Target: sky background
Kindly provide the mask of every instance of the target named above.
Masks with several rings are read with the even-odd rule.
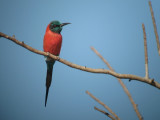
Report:
[[[118,73],[129,74],[134,74],[140,76],[145,76],[144,55],[144,47],[142,25],[143,22],[145,25],[147,35],[149,63],[149,76],[160,83],[160,76],[159,72],[160,68],[160,58],[158,55],[157,48],[148,1],[149,0],[63,0],[0,0],[0,9],[1,13],[0,22],[0,31],[10,36],[15,35],[16,39],[23,41],[27,44],[39,50],[43,50],[43,39],[47,25],[53,20],[58,20],[61,22],[70,22],[71,24],[64,27],[62,31],[63,41],[60,57],[76,64],[93,68],[103,68],[108,69],[104,63],[92,52],[90,48],[91,46],[95,47]],[[43,56],[35,54],[27,50],[4,38],[0,38],[0,116],[0,120],[85,120],[105,120],[106,116],[93,109],[94,106],[106,111],[105,109],[86,94],[85,91],[87,90],[107,105],[123,120],[134,120],[138,119],[134,110],[127,96],[118,82],[117,79],[109,75],[89,73],[71,68],[57,61],[54,66],[52,82],[49,93],[47,107],[44,106],[45,98],[46,64]],[[160,90],[147,84],[137,81],[133,81],[129,82],[126,78],[123,81],[129,90],[141,113],[145,120],[156,120],[160,119],[160,103]],[[160,0],[151,0],[159,34],[160,35]]]

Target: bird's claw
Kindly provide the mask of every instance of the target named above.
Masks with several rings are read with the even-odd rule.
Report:
[[[47,57],[49,57],[50,53],[48,51],[47,53]]]
[[[57,55],[57,61],[61,60],[60,59],[59,55],[58,57]]]

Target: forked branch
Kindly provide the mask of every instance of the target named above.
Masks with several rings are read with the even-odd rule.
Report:
[[[110,108],[105,104],[97,98],[94,96],[88,91],[86,91],[87,94],[96,101],[109,111],[117,120],[121,120],[120,119],[111,109],[112,108]]]
[[[117,79],[122,87],[124,91],[127,95],[130,101],[131,101],[131,105],[132,104],[135,111],[139,119],[139,120],[143,120],[143,118],[140,113],[138,109],[137,104],[136,105],[129,91],[125,85],[120,78],[117,78]],[[95,52],[98,57],[105,63],[110,70],[115,71],[113,69],[107,61],[108,60],[104,59],[102,55],[93,47],[90,48],[94,51],[92,52]]]

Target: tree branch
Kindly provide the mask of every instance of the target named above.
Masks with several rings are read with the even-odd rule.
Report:
[[[147,46],[146,36],[145,27],[143,23],[142,25],[143,32],[144,40],[144,45],[145,59],[145,77],[148,78],[149,78],[148,67],[148,59]]]
[[[134,101],[129,91],[125,85],[122,81],[121,79],[117,78],[117,79],[125,92],[126,93],[128,97],[131,102],[131,104],[132,104],[135,111],[139,119],[139,120],[143,120],[143,118],[140,113],[137,107],[137,106]],[[102,55],[93,47],[90,48],[94,51],[92,52],[96,52],[95,53],[107,66],[111,71],[115,71],[113,69],[107,61],[108,60],[104,59]]]
[[[27,49],[32,52],[36,53],[37,54],[43,55],[51,58],[62,63],[71,67],[74,68],[84,71],[94,73],[108,74],[118,78],[127,79],[140,81],[146,83],[155,87],[159,89],[160,89],[160,83],[156,82],[156,81],[153,80],[155,79],[144,78],[139,76],[128,74],[121,74],[114,72],[110,70],[104,69],[99,69],[87,68],[86,66],[82,66],[75,64],[72,63],[57,56],[50,54],[49,53],[38,50],[29,46],[23,42],[18,41],[18,40],[13,37],[11,37],[5,34],[0,32],[0,36],[6,38]]]
[[[106,115],[113,120],[115,120],[115,118],[113,116],[106,112],[96,107],[94,107],[94,109]]]
[[[94,96],[88,91],[86,91],[87,94],[96,101],[109,111],[117,120],[121,120],[120,119],[110,108],[101,101]]]
[[[149,1],[149,5],[152,18],[152,20],[154,28],[155,35],[157,44],[157,47],[159,55],[160,57],[160,47],[159,38],[156,25],[154,14],[151,3],[151,1]]]

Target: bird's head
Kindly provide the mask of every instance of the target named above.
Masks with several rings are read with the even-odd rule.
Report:
[[[51,22],[49,27],[52,32],[59,33],[59,35],[62,30],[62,28],[65,24],[66,25],[71,23],[61,23],[58,21],[53,21]]]

